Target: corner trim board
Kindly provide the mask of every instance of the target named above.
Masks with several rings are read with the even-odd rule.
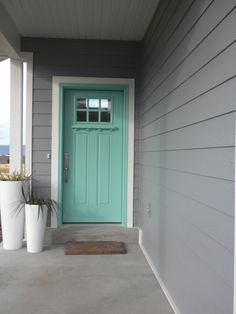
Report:
[[[236,197],[235,195],[234,198],[234,287],[233,304],[233,314],[236,314]],[[235,145],[234,153],[235,157],[235,164],[236,162],[236,133],[234,137]],[[236,167],[234,167],[234,178],[236,181]],[[234,192],[236,196],[236,185],[236,184],[234,184]],[[236,114],[235,116],[235,124],[236,122]]]

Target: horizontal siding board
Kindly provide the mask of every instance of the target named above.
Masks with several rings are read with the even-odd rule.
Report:
[[[146,165],[141,163],[141,178],[142,182],[141,186],[143,187],[143,180],[150,180],[153,186],[158,186],[159,185],[182,195],[195,201],[217,210],[229,216],[233,219],[234,215],[234,182],[231,181],[218,179],[204,176],[195,175],[190,173],[178,172],[171,170],[166,170]]]
[[[33,114],[33,125],[36,126],[40,127],[47,126],[51,126],[51,122],[52,118],[51,114]]]
[[[199,268],[196,270],[206,293],[211,300],[215,299],[215,303],[222,312],[230,313],[232,309],[232,305],[231,301],[232,297],[232,288],[219,276],[219,272],[222,272],[222,268],[226,272],[230,272],[231,278],[233,275],[233,255],[229,254],[214,242],[209,240],[193,228],[172,211],[168,211],[167,218],[170,223],[170,227],[179,238],[179,242],[183,245],[185,245],[192,251],[199,261]],[[186,258],[188,258],[187,254]]]
[[[42,90],[35,89],[33,93],[33,101],[36,102],[40,101],[43,102],[51,102],[52,100],[52,90],[50,89],[51,90],[46,90],[42,89]]]
[[[232,113],[208,120],[198,124],[187,127],[182,129],[178,129],[172,132],[148,138],[142,140],[142,150],[146,151],[173,150],[184,149],[209,148],[211,147],[234,146],[234,139],[235,135],[234,133],[235,115],[236,114]]]
[[[161,1],[157,7],[156,11],[152,20],[145,35],[143,42],[144,42],[143,49],[145,49],[148,45],[149,42],[152,41],[152,38],[155,33],[156,30],[159,26],[161,22],[161,18],[167,7],[171,1],[172,0],[168,0],[164,1]]]
[[[152,204],[158,203],[161,208],[167,210],[167,209],[175,211],[175,214],[188,223],[193,226],[196,232],[198,232],[202,234],[228,251],[228,253],[233,254],[234,246],[234,232],[232,227],[234,223],[231,217],[204,204],[200,203],[181,194],[160,185],[155,185],[155,194],[148,194],[148,201]],[[219,273],[227,282],[231,286],[233,286],[233,280],[231,272],[228,268],[223,269],[219,266]],[[153,181],[150,181],[148,178],[144,180],[143,192],[139,192],[147,194],[146,190],[153,186]],[[215,219],[212,219],[213,215]]]
[[[175,129],[195,123],[221,115],[235,110],[235,98],[234,87],[236,83],[236,77],[220,85],[204,94],[189,102],[176,108],[176,104],[168,103],[166,104],[165,111],[161,110],[163,106],[157,106],[155,111],[155,115],[151,117],[149,114],[143,116],[143,124],[142,133],[144,138],[149,135],[157,134]]]
[[[149,84],[149,80],[153,80],[153,68],[157,69],[169,59],[171,55],[175,53],[176,50],[190,33],[196,28],[199,21],[203,16],[204,18],[205,13],[208,9],[214,2],[214,0],[197,1],[195,0],[191,8],[185,16],[180,13],[181,19],[182,17],[182,22],[178,26],[175,31],[167,42],[165,46],[159,45],[157,41],[153,50],[149,50],[149,55],[147,59],[143,54],[143,56],[145,59],[143,63],[143,67],[142,67],[144,78],[142,89],[146,88],[147,84]],[[192,40],[189,44],[196,44],[196,41]],[[192,36],[198,36],[193,33]],[[172,19],[169,23],[173,23]],[[154,57],[158,54],[158,58]],[[202,33],[198,32],[199,36]],[[191,52],[191,45],[189,48]],[[148,76],[148,82],[146,80]]]
[[[47,159],[47,153],[49,152],[41,151],[33,151],[33,163],[49,163],[50,165],[50,160]]]
[[[166,213],[168,219],[164,227],[166,231],[159,225],[158,226],[164,233],[163,237],[164,237],[166,245],[166,249],[162,256],[158,260],[158,269],[161,271],[162,275],[161,279],[164,280],[169,289],[168,290],[171,295],[175,297],[178,302],[180,313],[202,313],[213,314],[232,313],[232,288],[226,285],[206,263],[203,263],[193,250],[183,242],[183,228],[177,228],[173,225],[175,223],[170,215]],[[144,245],[151,251],[149,242],[151,238],[147,237],[144,240]],[[156,250],[158,255],[163,251],[161,247]],[[158,259],[156,254],[152,255],[152,259]],[[177,265],[173,268],[173,262]]]
[[[178,214],[188,221],[197,228],[201,232],[207,235],[225,248],[233,254],[234,246],[234,242],[233,221],[230,217],[219,212],[214,210],[214,209],[199,203],[183,196],[179,194],[162,187],[160,187],[160,194],[165,196],[165,204],[167,208],[175,210]],[[224,279],[227,281],[230,286],[233,286],[233,279],[231,271],[227,268],[223,270],[220,266],[219,271]],[[214,215],[214,221],[212,218]]]
[[[36,91],[36,89],[42,90],[43,89],[51,90],[52,88],[52,78],[50,77],[42,77],[44,78],[39,77],[35,77],[33,80],[33,87]],[[36,54],[35,54],[36,56],[38,55]]]
[[[49,188],[50,190],[51,186],[51,178],[50,173],[46,175],[45,174],[43,175],[39,175],[35,174],[33,180],[33,186],[37,188]]]
[[[197,71],[202,67],[208,63],[211,59],[217,55],[222,51],[234,41],[236,40],[236,34],[229,31],[234,27],[236,18],[236,8],[227,18],[223,20],[213,32],[203,41],[197,47],[187,58],[182,61],[186,48],[184,47],[180,51],[175,53],[173,57],[163,66],[161,70],[157,72],[158,76],[153,82],[149,84],[149,88],[143,94],[144,100],[151,96],[152,93],[156,92],[161,89],[161,93],[167,93],[164,91],[168,91],[170,86],[173,88],[177,86],[186,80]],[[222,40],[218,40],[218,38],[222,38]]]
[[[224,179],[229,180],[234,180],[234,157],[235,159],[234,151],[234,147],[230,148],[220,148],[208,150],[203,149],[203,150],[176,151],[160,152],[148,152],[144,153],[145,165],[157,167],[164,169],[169,169],[186,172]]]
[[[146,39],[145,42],[145,46],[143,47],[147,47],[148,50],[152,50],[153,48],[153,43],[157,42],[162,39],[160,38],[163,32],[165,31],[169,24],[169,21],[173,19],[174,14],[180,4],[181,1],[179,0],[172,0],[168,1],[166,6],[165,9],[159,19],[159,22],[157,26],[155,26],[155,28],[152,34],[151,41],[149,39],[148,43]],[[145,56],[145,52],[144,50],[144,54]]]
[[[51,191],[50,187],[40,187],[34,186],[34,190],[35,190],[37,196],[40,197],[47,198],[51,198]]]
[[[143,240],[145,248],[150,252],[151,259],[157,261],[156,265],[161,274],[161,278],[169,288],[168,292],[178,300],[178,309],[183,313],[205,313],[214,314],[216,313],[223,314],[222,308],[227,309],[226,313],[231,313],[232,305],[231,301],[233,292],[231,287],[215,272],[215,270],[194,251],[194,246],[190,246],[191,241],[195,241],[192,237],[188,240],[187,230],[180,219],[175,223],[175,217],[170,210],[163,207],[159,209],[150,217],[145,216],[144,220],[143,235]],[[155,220],[155,230],[150,231],[151,220]],[[216,303],[215,298],[218,299]]]
[[[33,164],[33,168],[35,173],[37,176],[41,176],[45,175],[48,176],[51,172],[51,165],[48,163],[40,163],[34,162]]]
[[[51,139],[33,139],[33,151],[46,151],[50,152],[51,150]]]
[[[38,139],[42,138],[46,139],[50,139],[51,137],[51,127],[45,126],[34,126],[33,129],[33,138],[36,139],[36,138]]]
[[[236,44],[233,45],[216,58],[192,77],[187,81],[182,84],[182,85],[175,89],[170,88],[170,92],[166,95],[161,97],[153,95],[149,100],[149,106],[143,106],[142,112],[148,113],[149,115],[156,116],[155,111],[160,106],[159,110],[165,110],[166,103],[169,103],[169,107],[174,106],[170,108],[175,108],[190,101],[196,97],[204,93],[218,85],[235,76],[236,70],[236,64],[231,61],[235,59],[236,53]]]
[[[155,40],[153,36],[151,43],[147,43],[147,39],[145,36],[144,41],[144,46],[143,53],[142,57],[146,60],[145,65],[145,67],[148,66],[149,61],[150,61],[154,61],[153,60],[152,56],[160,51],[160,49],[164,49],[168,42],[172,37],[178,29],[179,26],[182,25],[183,20],[185,16],[191,7],[193,5],[194,5],[195,0],[188,0],[184,1],[180,1],[174,12],[174,13],[169,22],[163,30],[161,34],[159,36],[158,40]],[[149,60],[149,56],[150,56],[150,60]]]
[[[158,203],[156,210],[165,212],[167,217],[166,223],[171,225],[173,230],[177,230],[178,237],[181,237],[181,243],[186,245],[193,250],[195,254],[199,257],[206,266],[217,274],[217,278],[221,281],[224,286],[233,287],[232,272],[233,258],[233,253],[207,234],[202,231],[196,224],[196,221],[194,224],[183,215],[182,210],[179,203],[170,203],[164,189],[157,189],[159,188],[150,191],[149,197],[151,204]],[[150,183],[146,182],[145,190],[150,189]],[[233,242],[233,233],[232,231],[230,241]],[[216,219],[221,218],[216,215]],[[232,224],[227,226],[232,228]],[[211,255],[207,253],[211,251]],[[220,223],[219,219],[217,223]],[[156,219],[158,219],[157,215]]]
[[[42,101],[34,101],[33,104],[33,113],[36,114],[51,114],[52,112],[52,103],[50,101],[46,102]]]
[[[190,16],[186,16],[186,18],[183,22],[179,30],[175,33],[173,37],[163,51],[158,59],[154,59],[155,63],[151,63],[150,68],[145,71],[149,71],[148,76],[148,81],[144,80],[144,86],[150,88],[148,84],[152,82],[150,80],[155,81],[154,76],[164,67],[168,69],[168,73],[180,62],[196,48],[199,44],[225,17],[235,5],[234,0],[230,0],[225,3],[219,0],[212,1],[206,0],[208,1],[204,1],[204,6],[201,1],[196,1],[189,13]],[[196,10],[197,5],[199,10],[199,15],[197,21],[196,18]],[[190,27],[195,20],[195,27]],[[186,25],[190,28],[186,31]],[[201,14],[206,10],[205,14]],[[182,35],[186,32],[186,36]],[[191,24],[190,19],[192,15]],[[147,62],[151,60],[150,57]],[[180,38],[184,38],[181,41]],[[152,54],[153,57],[156,54]]]

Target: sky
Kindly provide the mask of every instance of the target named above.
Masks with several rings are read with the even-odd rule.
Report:
[[[0,63],[0,145],[8,145],[9,143],[9,131],[10,109],[10,59],[8,59],[1,62]]]
[[[1,62],[0,63],[0,145],[9,145],[9,136],[10,114],[10,59],[8,59]],[[27,66],[25,62],[23,65],[23,144],[25,144],[25,119],[26,99],[26,76]]]

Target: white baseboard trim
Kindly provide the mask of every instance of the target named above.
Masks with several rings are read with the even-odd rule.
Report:
[[[169,293],[157,270],[155,266],[153,264],[148,254],[143,245],[142,240],[142,231],[139,227],[139,245],[146,259],[154,274],[159,284],[165,295],[173,310],[175,314],[181,314],[172,298]]]

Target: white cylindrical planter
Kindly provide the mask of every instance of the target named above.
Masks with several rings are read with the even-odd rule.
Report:
[[[2,237],[3,239],[3,248],[9,250],[15,250],[21,248],[23,243],[24,227],[24,211],[23,198],[22,191],[23,181],[0,181],[0,188],[1,210]],[[23,207],[19,210],[20,205]]]
[[[43,250],[43,245],[46,226],[47,217],[47,213],[48,211],[47,206],[43,205],[43,212],[40,208],[40,211],[38,205],[32,205],[26,204],[25,206],[26,224],[26,229],[27,247],[27,251],[31,253],[35,253],[40,252]]]

